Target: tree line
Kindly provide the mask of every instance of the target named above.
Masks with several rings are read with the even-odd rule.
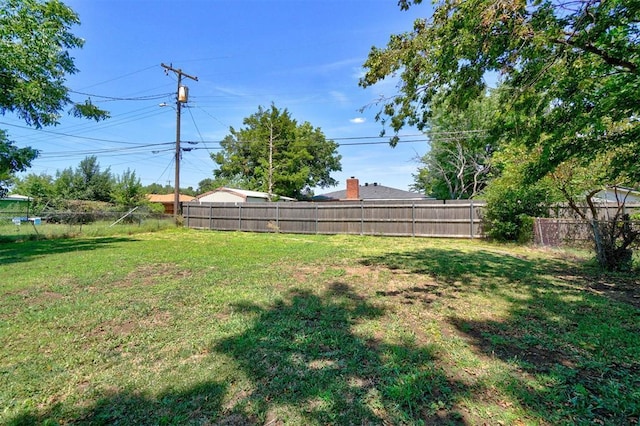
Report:
[[[147,190],[141,183],[135,172],[128,169],[120,175],[113,174],[109,168],[102,170],[96,156],[88,156],[74,168],[70,167],[57,171],[54,176],[45,173],[39,174],[31,173],[21,178],[16,177],[12,179],[12,186],[13,192],[31,197],[33,206],[36,211],[47,207],[54,209],[62,208],[70,200],[92,201],[112,204],[124,208],[131,208],[146,203]]]

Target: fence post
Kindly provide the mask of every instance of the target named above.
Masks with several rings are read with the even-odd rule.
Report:
[[[235,204],[238,206],[238,231],[241,231],[241,225],[242,217],[241,219],[242,205],[239,203]]]
[[[279,231],[279,205],[276,201],[276,227]]]
[[[186,227],[189,228],[190,211],[190,207],[188,202],[186,205]]]
[[[213,206],[211,203],[209,206],[209,230],[212,230],[213,228]]]
[[[474,234],[474,207],[473,202],[471,199],[469,204],[470,208],[470,236],[473,240]]]
[[[413,202],[412,205],[412,237],[415,237],[415,202]]]
[[[318,234],[319,232],[319,215],[318,206],[316,203],[315,208],[315,233]]]
[[[364,204],[362,200],[361,202],[361,224],[360,235],[364,235]]]
[[[535,221],[537,225],[537,232],[539,235],[539,240],[541,245],[543,246],[545,245],[543,232],[542,230],[541,221],[542,223],[541,218],[535,218]],[[556,222],[556,225],[558,225],[558,222]]]

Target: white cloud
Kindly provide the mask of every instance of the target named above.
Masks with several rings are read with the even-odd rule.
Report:
[[[347,96],[342,92],[336,91],[330,91],[330,95],[332,96],[334,100],[341,104],[347,104],[349,100]]]
[[[362,124],[366,122],[366,118],[362,117],[358,117],[356,118],[350,119],[350,122],[354,124]]]
[[[361,78],[365,77],[366,73],[367,70],[365,68],[361,67],[356,67],[358,68],[353,68],[353,70],[352,77],[356,79],[356,80],[360,80]]]

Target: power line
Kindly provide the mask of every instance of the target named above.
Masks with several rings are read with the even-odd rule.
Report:
[[[226,128],[229,128],[230,126],[226,124],[221,121],[216,117],[212,115],[207,111],[197,104],[195,106],[201,111],[219,123]]]
[[[87,86],[84,87],[83,90],[93,87],[111,82],[127,77],[146,71],[151,69],[156,68],[157,65],[154,65],[135,71],[116,77],[97,83]]]
[[[400,139],[397,143],[417,143],[436,140],[440,141],[457,140],[460,136],[471,135],[481,135],[487,132],[483,130],[466,130],[463,131],[432,132],[428,134],[399,135]],[[127,145],[131,145],[131,149],[137,149],[171,144],[174,142],[147,143],[133,142],[75,135],[70,133],[58,132],[40,129],[36,129],[26,126],[17,125],[5,122],[0,122],[1,124],[13,127],[66,137],[95,141]],[[387,139],[381,140],[382,136],[355,136],[357,137],[327,138],[333,141],[361,141],[359,142],[338,142],[337,146],[381,145],[390,143]],[[195,127],[201,139],[200,141],[180,141],[189,144],[202,144],[202,147],[183,149],[182,151],[201,149],[211,150],[212,149],[217,150],[222,149],[221,145],[222,141],[206,141],[204,140],[191,111],[189,112]],[[46,153],[46,157],[62,156],[73,154],[85,153],[87,155],[104,153],[112,153],[125,150],[127,148],[106,148],[101,150],[83,151],[70,151],[52,152]],[[255,143],[260,141],[243,140],[238,142],[251,143]],[[293,142],[293,140],[283,140],[280,142]],[[418,138],[416,139],[401,139],[403,138]],[[210,144],[215,144],[219,146],[210,146]],[[441,135],[446,137],[439,137]]]
[[[206,145],[205,143],[204,145],[204,140],[191,111],[191,108],[187,108],[191,117],[193,123],[199,136],[200,136],[201,142],[203,142],[203,144],[205,148],[211,157],[211,153]]]
[[[97,129],[101,130],[130,122],[134,119],[138,119],[151,117],[160,114],[156,105],[153,106],[153,111],[141,112],[151,108],[148,106],[144,107],[116,115],[108,120],[100,123],[84,122],[80,124],[64,127],[70,131],[72,130],[76,133],[81,132],[92,131]],[[49,143],[50,138],[42,134],[25,137],[22,137],[22,141],[33,143],[46,139]],[[31,127],[26,127],[22,126],[20,128],[37,133],[48,133],[48,131]],[[15,127],[19,126],[13,125]]]
[[[148,144],[136,146],[120,148],[111,148],[91,150],[79,151],[48,152],[42,154],[39,158],[43,158],[47,159],[52,158],[59,158],[66,157],[72,155],[87,155],[110,154],[114,154],[119,152],[128,154],[144,148],[156,147],[160,146],[173,145],[174,142],[166,142],[164,143],[160,143]]]
[[[70,93],[81,94],[79,95],[88,96],[94,98],[104,99],[104,101],[144,101],[162,99],[172,95],[173,93],[171,92],[159,94],[143,96],[135,97],[118,97],[102,95],[93,94],[79,91],[69,90]]]
[[[168,164],[163,171],[156,181],[153,183],[158,183],[163,177],[164,175],[172,164],[174,163],[175,159],[176,158],[172,157]]]
[[[71,134],[51,131],[46,130],[42,129],[34,129],[30,127],[13,124],[5,122],[0,122],[0,124],[17,128],[30,130],[34,130],[39,132],[51,134],[55,135],[75,138],[95,141],[112,143],[133,145],[137,145],[140,143],[133,142],[119,141],[100,138],[96,138],[85,136],[79,136]]]

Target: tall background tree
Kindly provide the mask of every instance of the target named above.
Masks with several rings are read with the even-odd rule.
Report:
[[[317,186],[323,188],[338,184],[331,176],[331,172],[341,170],[341,157],[337,152],[338,145],[325,137],[321,130],[306,122],[299,124],[291,116],[287,109],[281,110],[272,104],[269,109],[259,107],[257,112],[243,120],[244,128],[237,130],[230,127],[230,133],[221,143],[222,151],[212,155],[213,160],[220,166],[214,172],[214,178],[219,179],[228,179],[241,185],[246,189],[263,191],[275,195],[299,198],[310,188]]]
[[[68,50],[82,47],[84,41],[72,34],[71,27],[80,23],[77,13],[58,0],[0,0],[0,89],[0,114],[13,113],[29,125],[37,128],[57,124],[62,111],[69,107],[69,113],[81,117],[86,117],[98,120],[108,117],[107,113],[88,102],[74,103],[69,96],[69,90],[65,85],[66,76],[78,72]],[[28,147],[17,148],[4,131],[0,133],[0,191],[6,190],[7,177],[18,171],[25,171],[39,152]]]
[[[111,194],[113,201],[118,205],[130,208],[143,204],[146,200],[144,190],[139,178],[136,176],[135,172],[128,169],[121,175],[115,177],[115,182],[113,182]]]
[[[61,171],[57,171],[54,183],[54,192],[59,199],[97,201],[108,202],[112,201],[112,191],[114,182],[113,177],[109,169],[102,171],[96,156],[89,156],[82,160],[75,170],[70,167]]]
[[[32,207],[36,211],[41,211],[46,207],[51,210],[66,209],[76,201],[101,202],[96,204],[100,208],[107,208],[114,204],[118,207],[130,208],[146,204],[145,190],[135,172],[128,169],[120,175],[113,175],[108,168],[102,171],[96,156],[89,156],[82,160],[75,169],[70,167],[63,170],[58,170],[54,178],[46,173],[38,174],[31,173],[21,178],[14,178],[14,186],[16,191],[33,199]]]
[[[466,111],[452,110],[446,107],[446,103],[430,115],[426,131],[431,149],[419,159],[418,173],[414,177],[413,189],[439,199],[463,199],[474,198],[482,192],[492,176],[491,156],[498,147],[499,139],[494,137],[488,132],[498,113],[498,92],[487,93],[470,103]]]
[[[202,194],[211,191],[215,190],[222,187],[226,187],[242,189],[247,189],[243,180],[239,177],[219,177],[215,178],[206,178],[202,180],[198,183],[198,187],[196,191],[197,194]]]
[[[637,185],[640,180],[640,4],[634,0],[474,1],[447,0],[436,2],[431,18],[416,21],[412,31],[392,37],[384,49],[373,47],[365,64],[367,71],[360,83],[365,88],[394,73],[400,77],[399,96],[383,100],[379,119],[396,133],[407,124],[425,129],[434,111],[444,108],[463,111],[485,91],[487,77],[498,76],[509,90],[502,91],[500,116],[489,130],[504,140],[503,150],[516,149],[519,144],[533,154],[522,157],[527,161],[525,172],[521,174],[523,185],[533,184],[547,177],[568,162],[587,168],[615,152],[597,183],[600,187],[615,184]],[[603,239],[605,233],[594,219],[594,240]],[[601,264],[610,269],[619,268],[615,261],[603,260],[598,254]],[[594,191],[580,195],[583,203],[591,204]],[[401,8],[411,7],[421,1],[400,0]]]

